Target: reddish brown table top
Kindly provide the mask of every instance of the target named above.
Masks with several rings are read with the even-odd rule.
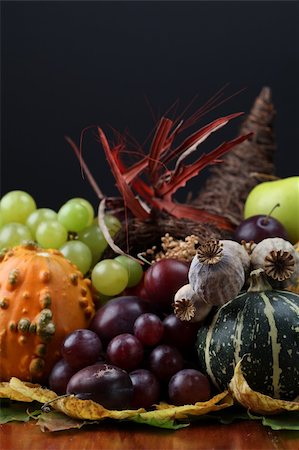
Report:
[[[87,427],[80,430],[49,433],[42,433],[36,423],[32,421],[28,423],[10,423],[0,426],[0,450],[117,450],[225,450],[299,450],[299,432],[293,431],[274,431],[254,421],[246,421],[236,422],[230,425],[208,424],[195,425],[175,431],[157,429],[133,424],[105,425]]]

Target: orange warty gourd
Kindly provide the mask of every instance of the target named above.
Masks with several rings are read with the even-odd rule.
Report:
[[[42,249],[29,242],[27,245],[18,246],[1,254],[0,263],[0,381],[7,381],[13,376],[17,377],[24,381],[42,382],[46,380],[51,369],[60,357],[60,350],[62,342],[67,334],[78,328],[87,328],[89,323],[95,312],[91,289],[91,281],[84,278],[81,272],[57,250],[49,249]]]

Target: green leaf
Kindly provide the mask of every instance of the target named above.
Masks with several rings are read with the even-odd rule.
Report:
[[[287,413],[279,414],[279,415],[263,417],[262,420],[263,425],[271,427],[274,430],[299,430],[299,412],[285,412]]]
[[[200,416],[189,416],[189,419],[193,422],[202,421],[200,422],[207,421],[216,421],[222,424],[230,424],[237,420],[249,420],[250,418],[245,409],[237,406],[233,406],[229,408],[224,409],[219,412],[213,412]]]
[[[224,412],[220,415],[219,419],[220,423],[225,424],[230,424],[236,420],[249,420],[249,417],[246,411],[244,410],[236,410],[234,411],[230,411]]]
[[[187,427],[191,424],[187,423],[179,423],[174,420],[166,419],[144,418],[138,415],[139,416],[132,417],[130,420],[134,422],[160,428],[176,430],[182,428]]]
[[[32,403],[14,402],[10,402],[5,404],[1,404],[0,411],[0,424],[3,424],[14,421],[28,422],[32,418],[34,418],[40,414],[40,411],[38,410],[31,412],[29,412],[33,405]]]

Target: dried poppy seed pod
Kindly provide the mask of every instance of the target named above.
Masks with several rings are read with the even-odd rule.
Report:
[[[279,287],[283,287],[286,280],[290,280],[294,277],[296,277],[299,271],[299,257],[294,247],[290,242],[280,238],[267,238],[258,243],[255,247],[251,255],[251,265],[253,269],[262,268],[267,276],[276,282],[280,283]]]
[[[237,296],[241,290],[245,282],[245,271],[247,271],[247,263],[245,267],[235,246],[230,244],[231,241],[225,241],[212,240],[200,244],[197,250],[197,254],[193,259],[189,271],[189,282],[194,292],[199,295],[202,295],[204,301],[212,305],[222,305]]]
[[[204,320],[211,310],[213,305],[208,304],[204,301],[202,296],[195,293],[192,289],[191,284],[186,284],[179,289],[175,295],[174,300],[174,313],[181,321],[198,322]]]
[[[226,252],[230,251],[229,250],[237,256],[239,257],[242,263],[245,273],[249,275],[250,269],[250,262],[251,264],[249,253],[250,249],[253,244],[251,243],[244,244],[244,245],[232,240],[219,240],[220,244],[223,245],[225,253]]]

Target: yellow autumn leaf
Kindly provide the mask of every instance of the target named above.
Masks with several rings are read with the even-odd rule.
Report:
[[[166,420],[185,419],[192,415],[197,416],[220,410],[232,406],[233,400],[230,394],[226,391],[215,396],[208,401],[204,402],[198,402],[192,405],[176,406],[163,403],[156,405],[156,410],[148,411],[142,408],[135,410],[108,410],[101,405],[91,400],[81,400],[72,395],[65,397],[60,397],[54,392],[48,389],[42,388],[40,385],[23,382],[16,378],[12,378],[9,383],[11,391],[29,399],[37,401],[44,404],[50,402],[50,406],[54,409],[63,413],[72,418],[87,420],[98,420],[106,418],[121,420],[133,418],[137,416],[145,420],[155,419],[158,420]]]
[[[0,382],[0,398],[7,398],[11,400],[14,400],[22,402],[32,402],[33,400],[32,398],[28,397],[17,391],[11,388],[9,382]]]
[[[67,397],[59,399],[54,403],[53,408],[73,418],[88,420],[98,420],[106,418],[122,420],[125,419],[129,419],[141,413],[145,412],[145,409],[141,408],[137,410],[109,410],[105,408],[99,404],[90,400],[83,400],[79,399],[72,395],[72,396]]]
[[[28,382],[24,382],[18,379],[19,378],[12,377],[9,382],[9,385],[11,389],[21,394],[26,397],[31,398],[32,401],[37,401],[41,403],[45,403],[51,401],[57,397],[57,394],[50,390],[45,388],[38,384],[33,384]]]
[[[97,403],[90,400],[81,400],[72,395],[65,397],[59,397],[56,393],[37,384],[35,384],[24,382],[16,378],[11,378],[9,384],[11,389],[29,398],[33,401],[34,400],[44,404],[50,402],[51,407],[56,410],[62,412],[70,417],[79,419],[90,420],[98,420],[106,418],[119,419],[127,419],[135,416],[145,411],[145,409],[131,410],[109,410]]]
[[[233,400],[229,393],[226,391],[216,395],[208,401],[204,402],[199,402],[190,405],[176,406],[163,403],[156,405],[156,410],[150,411],[140,414],[143,419],[173,420],[178,419],[185,419],[191,416],[197,416],[206,414],[223,409],[229,407],[233,405]]]
[[[266,414],[276,414],[285,411],[299,411],[299,401],[288,401],[275,399],[251,389],[245,379],[242,372],[242,360],[238,362],[235,368],[233,377],[229,385],[229,389],[235,399],[245,408],[255,413]]]

